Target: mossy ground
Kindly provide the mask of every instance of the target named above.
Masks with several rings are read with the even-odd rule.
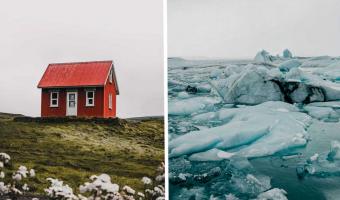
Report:
[[[154,119],[134,121],[124,120],[119,125],[99,124],[88,122],[45,123],[31,122],[17,122],[13,121],[13,116],[4,114],[0,114],[0,152],[8,153],[12,159],[13,166],[9,166],[12,170],[17,169],[20,165],[24,165],[30,168],[35,168],[37,176],[31,182],[32,188],[35,193],[43,193],[43,189],[48,186],[47,177],[57,178],[62,180],[67,184],[76,189],[81,184],[88,180],[89,177],[94,174],[106,173],[111,175],[112,181],[122,186],[128,185],[138,190],[142,190],[143,186],[140,180],[144,176],[154,177],[157,167],[164,159],[164,122],[160,119]]]

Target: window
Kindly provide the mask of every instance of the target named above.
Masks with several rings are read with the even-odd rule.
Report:
[[[50,107],[58,107],[58,102],[59,92],[51,92],[50,95]]]
[[[113,72],[111,68],[109,76],[109,82],[112,83],[113,79]]]
[[[112,109],[112,94],[110,92],[109,97],[109,109]]]
[[[94,106],[94,98],[95,94],[94,96],[95,92],[93,91],[86,91],[86,106]]]

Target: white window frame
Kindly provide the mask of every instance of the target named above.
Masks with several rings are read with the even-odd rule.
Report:
[[[50,94],[50,107],[58,107],[59,103],[59,92],[57,91],[51,91]],[[56,93],[57,94],[57,98],[53,98],[53,94]],[[56,104],[53,104],[53,100],[56,100]]]
[[[112,93],[109,93],[109,109],[112,110]]]
[[[112,83],[113,81],[113,70],[111,68],[109,75],[109,82]]]
[[[86,105],[87,107],[91,107],[95,106],[95,91],[93,90],[87,90],[86,93]],[[88,97],[88,93],[89,93],[92,92],[93,94],[92,98],[90,98]],[[92,104],[89,103],[89,100],[92,99]]]

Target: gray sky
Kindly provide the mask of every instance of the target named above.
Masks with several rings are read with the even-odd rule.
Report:
[[[168,56],[197,57],[195,56],[212,57],[237,58],[253,58],[258,50],[265,49],[273,54],[281,53],[283,49],[288,48],[296,55],[303,56],[328,55],[335,56],[340,56],[340,0],[168,0]]]
[[[163,114],[163,71],[162,0],[103,0],[99,1],[69,0],[50,1],[42,0],[21,1],[15,0],[2,1],[0,9],[0,112],[20,113],[33,116],[40,116],[40,91],[36,87],[48,63],[59,62],[102,60],[114,60],[121,94],[118,96],[117,111],[120,117],[159,115]]]

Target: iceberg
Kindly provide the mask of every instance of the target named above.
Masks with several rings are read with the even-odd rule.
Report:
[[[243,67],[243,71],[239,73],[235,72],[227,78],[221,78],[211,81],[212,86],[223,99],[225,103],[254,105],[269,101],[284,101],[290,103],[305,103],[325,101],[331,101],[340,100],[340,84],[327,80],[315,75],[306,72],[297,67],[291,69],[286,73],[281,72],[276,68],[268,67],[261,65],[248,64],[247,66]],[[286,62],[294,61],[293,59]]]
[[[209,115],[209,120],[219,120],[223,121],[228,119],[226,124],[216,127],[187,133],[174,139],[169,142],[169,157],[177,157],[183,155],[190,155],[195,153],[204,152],[209,155],[216,153],[216,156],[210,157],[216,159],[218,152],[211,149],[217,149],[232,152],[236,155],[240,155],[248,158],[272,155],[283,150],[304,146],[307,142],[308,135],[305,129],[310,123],[311,118],[307,115],[298,111],[298,109],[293,105],[278,101],[276,102],[268,102],[255,106],[250,106],[242,108],[222,109],[215,115]],[[194,159],[207,157],[202,154],[193,156]],[[206,151],[211,150],[210,153]]]
[[[241,73],[232,75],[227,80],[221,79],[223,80],[212,81],[212,84],[214,87],[223,98],[225,103],[249,104],[252,105],[259,104],[268,101],[283,101],[283,96],[279,87],[276,83],[270,80],[270,70],[263,66],[247,65]]]
[[[283,58],[288,58],[288,59],[293,57],[291,51],[287,49],[286,48],[283,52]]]
[[[259,52],[258,52],[255,57],[254,60],[255,62],[264,63],[269,63],[273,61],[274,61],[273,55],[272,57],[267,51],[263,50]]]

